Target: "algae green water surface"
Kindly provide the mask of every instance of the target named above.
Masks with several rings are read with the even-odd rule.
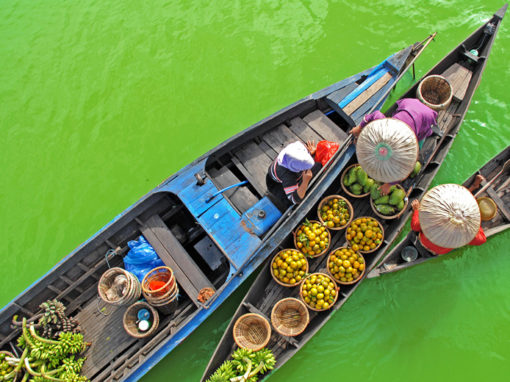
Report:
[[[502,5],[502,0],[342,1],[311,0],[293,1],[203,1],[195,0],[113,1],[13,0],[0,2],[0,140],[1,304],[6,304],[84,240],[168,176],[225,139],[301,97],[377,63],[396,50],[438,31],[438,36],[418,62],[417,75],[422,74]],[[268,379],[272,381],[471,381],[478,380],[507,381],[510,369],[510,257],[508,253],[510,231],[495,237],[482,247],[470,247],[404,272],[366,281],[340,311],[292,360]],[[434,183],[460,182],[510,142],[509,79],[510,14],[506,16],[484,75],[461,130]],[[248,287],[247,283],[182,344],[144,377],[143,381],[197,381],[232,314]]]

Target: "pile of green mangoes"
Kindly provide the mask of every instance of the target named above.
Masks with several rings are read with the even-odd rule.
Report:
[[[373,201],[375,207],[377,211],[383,215],[387,216],[391,216],[396,214],[400,212],[405,206],[405,200],[406,193],[402,188],[395,186],[391,186],[389,194],[382,196],[378,187],[373,187],[371,190],[371,197]]]
[[[360,165],[356,165],[349,170],[344,176],[343,183],[349,191],[355,195],[359,195],[368,193],[374,185],[380,186],[380,184],[373,179],[369,177],[366,172],[362,169]]]

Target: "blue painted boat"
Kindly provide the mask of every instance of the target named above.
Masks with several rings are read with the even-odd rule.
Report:
[[[115,218],[2,309],[0,313],[0,349],[11,350],[20,331],[9,326],[13,316],[32,317],[40,311],[39,305],[46,300],[57,298],[67,306],[67,313],[77,318],[87,341],[92,343],[86,354],[87,359],[81,372],[92,381],[136,381],[195,330],[269,255],[323,193],[353,155],[354,149],[348,132],[367,112],[380,108],[396,83],[432,39],[432,35],[423,41],[410,46],[394,54],[380,64],[317,92],[279,111],[226,141],[177,172]],[[98,280],[109,267],[123,267],[123,257],[129,249],[127,243],[141,235],[150,243],[164,263],[173,269],[179,288],[178,306],[172,314],[161,316],[158,328],[150,339],[131,338],[124,330],[122,320],[126,307],[105,304],[98,296]],[[340,148],[333,158],[314,179],[302,204],[286,209],[267,191],[265,177],[269,165],[284,146],[292,141],[324,140],[340,142]],[[204,291],[212,291],[213,295],[207,299],[200,299]]]

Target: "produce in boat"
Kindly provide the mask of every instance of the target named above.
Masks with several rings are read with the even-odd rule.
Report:
[[[304,255],[300,251],[293,249],[287,249],[278,253],[272,260],[272,273],[274,277],[282,283],[286,284],[289,286],[294,286],[300,283],[308,270],[308,262]]]
[[[352,283],[358,280],[364,272],[365,268],[365,261],[362,255],[351,248],[345,247],[341,247],[332,252],[329,258],[327,266],[329,272],[338,283]]]
[[[337,297],[337,291],[336,286],[332,279],[326,275],[318,273],[315,273],[308,276],[303,282],[301,286],[301,296],[306,305],[314,310],[327,310],[333,305]]]
[[[380,187],[380,183],[376,182],[374,179],[370,178],[360,165],[355,165],[348,170],[343,179],[343,184],[352,194],[357,195],[363,195],[368,193],[376,183]]]
[[[321,220],[328,228],[333,229],[339,229],[345,227],[351,219],[352,212],[352,208],[346,200],[339,196],[337,197],[333,197],[326,198],[323,203],[320,204],[319,211],[319,216]]]
[[[324,253],[329,248],[330,242],[330,234],[326,227],[316,221],[309,221],[307,218],[304,223],[296,230],[295,237],[295,245],[304,254],[311,257],[316,257]]]
[[[367,252],[373,251],[381,245],[383,238],[383,232],[380,224],[376,219],[369,217],[362,217],[353,221],[346,231],[346,238],[354,251]]]

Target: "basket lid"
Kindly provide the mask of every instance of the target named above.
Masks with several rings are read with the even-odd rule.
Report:
[[[476,200],[469,190],[462,186],[455,184],[444,184],[435,187],[428,191],[423,198],[420,204],[419,213],[420,226],[425,236],[433,243],[439,246],[447,248],[456,248],[461,247],[469,243],[476,235],[480,227],[481,218],[480,211]]]
[[[377,120],[371,122],[364,127],[359,135],[356,147],[356,153],[361,167],[365,170],[369,177],[381,182],[397,182],[407,178],[413,170],[418,157],[419,146],[415,133],[405,122],[391,118],[385,118]]]

